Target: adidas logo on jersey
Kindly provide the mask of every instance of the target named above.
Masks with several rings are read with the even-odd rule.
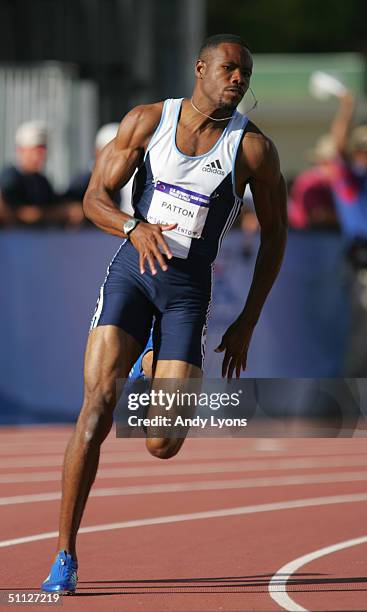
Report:
[[[225,172],[223,170],[219,159],[216,160],[211,162],[202,167],[202,171],[209,172],[225,176]]]

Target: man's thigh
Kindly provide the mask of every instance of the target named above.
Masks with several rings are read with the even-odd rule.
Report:
[[[154,294],[154,288],[151,275],[141,275],[138,266],[138,254],[130,243],[125,243],[118,250],[110,265],[104,282],[100,290],[90,328],[92,330],[102,326],[116,326],[134,338],[144,348],[149,337],[155,312],[155,308],[152,301]]]
[[[122,388],[119,380],[127,377],[132,365],[142,349],[140,344],[131,336],[118,327],[111,325],[103,325],[96,328],[90,332],[86,349],[84,369],[84,399],[76,427],[78,432],[82,434],[88,442],[92,440],[102,444],[112,425],[113,413]]]
[[[118,379],[127,377],[132,366],[142,351],[142,347],[135,338],[120,328],[114,325],[102,325],[97,327],[90,332],[86,348],[84,372],[85,384],[85,392],[86,396],[96,393],[109,393],[116,387]]]
[[[203,369],[206,347],[206,335],[210,306],[206,299],[194,304],[191,310],[184,305],[179,304],[176,309],[165,311],[156,317],[153,330],[154,362],[159,364],[159,372],[165,375],[161,376],[156,372],[156,377],[169,378],[183,378],[198,377],[195,375]]]

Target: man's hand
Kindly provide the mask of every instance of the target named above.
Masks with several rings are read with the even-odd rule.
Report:
[[[162,231],[168,231],[176,228],[177,224],[164,225],[162,224],[152,224],[144,222],[140,222],[129,236],[130,241],[139,253],[139,265],[141,274],[145,273],[145,260],[149,265],[152,274],[156,276],[157,272],[155,260],[157,260],[162,270],[166,272],[167,266],[163,256],[157,245],[160,245],[168,259],[172,259],[172,254],[167,244],[162,235]]]
[[[225,353],[222,365],[222,376],[223,378],[227,376],[228,380],[231,380],[235,370],[237,376],[235,377],[240,378],[241,369],[246,370],[247,354],[254,327],[247,322],[240,318],[239,318],[232,324],[231,324],[223,336],[220,344],[215,350],[215,352],[221,352],[225,351]]]

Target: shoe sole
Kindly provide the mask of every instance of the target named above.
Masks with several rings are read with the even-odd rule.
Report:
[[[67,590],[49,591],[41,589],[41,592],[51,594],[56,594],[64,596],[66,596],[71,595],[69,596],[75,595],[76,590]]]

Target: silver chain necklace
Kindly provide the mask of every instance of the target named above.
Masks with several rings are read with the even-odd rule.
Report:
[[[194,104],[192,99],[191,97],[190,103],[191,101],[191,105],[194,109],[196,111],[200,114],[207,118],[211,119],[211,120],[219,122],[222,121],[226,121],[232,118],[233,114],[230,116],[223,118],[215,118],[204,113],[197,108]]]

